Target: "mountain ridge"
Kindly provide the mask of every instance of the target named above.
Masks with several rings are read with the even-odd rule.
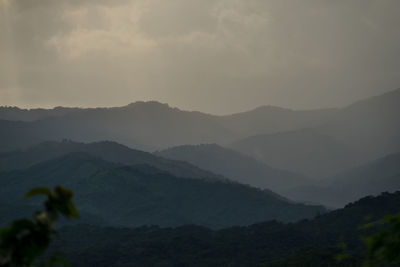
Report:
[[[9,152],[0,153],[0,171],[6,171],[25,168],[38,163],[73,152],[84,152],[107,161],[128,165],[146,164],[160,169],[170,173],[176,176],[190,177],[198,179],[223,180],[227,178],[215,174],[201,169],[185,162],[165,159],[147,152],[136,150],[112,141],[104,141],[88,143],[76,142],[69,140],[64,140],[60,142],[54,141],[46,141],[22,150],[17,150]]]
[[[82,152],[75,152],[34,165],[28,168],[6,172],[0,172],[0,203],[20,203],[20,198],[28,189],[40,186],[51,187],[56,184],[67,187],[74,192],[74,202],[79,210],[100,218],[114,226],[132,226],[148,225],[175,226],[194,223],[214,228],[218,228],[235,225],[245,225],[264,220],[275,219],[281,221],[295,221],[314,216],[327,210],[321,206],[313,206],[290,202],[276,196],[272,193],[236,183],[228,181],[193,179],[173,176],[169,173],[147,165],[128,165],[112,163]],[[27,203],[36,203],[34,199]]]
[[[175,147],[156,152],[154,154],[176,160],[183,160],[202,168],[224,176],[244,184],[249,184],[256,187],[268,189],[286,196],[290,198],[290,195],[284,195],[290,188],[301,185],[309,184],[312,182],[307,177],[287,171],[273,168],[251,157],[231,149],[222,147],[216,144],[202,144],[198,145],[187,145]]]
[[[70,139],[82,142],[91,142],[105,140],[113,140],[125,145],[150,152],[180,145],[194,145],[204,143],[216,143],[225,147],[238,141],[259,135],[279,134],[282,138],[277,140],[285,147],[285,134],[304,129],[310,129],[321,136],[315,140],[320,144],[314,147],[318,149],[319,171],[310,174],[310,169],[305,170],[308,176],[330,176],[333,168],[339,172],[348,168],[400,150],[400,127],[397,116],[400,112],[400,89],[389,93],[349,105],[348,108],[304,111],[291,111],[287,109],[266,107],[237,115],[217,116],[196,112],[187,112],[156,102],[134,104],[129,107],[119,108],[87,109],[68,113],[61,116],[50,117],[31,122],[18,122],[0,121],[0,151],[8,151],[29,146],[42,141]],[[310,134],[308,147],[301,147],[304,136],[289,140],[302,149],[294,150],[302,161],[308,157],[307,153],[301,154],[301,150],[315,145]],[[275,168],[291,170],[297,172],[295,160],[286,166],[273,164],[269,159],[264,162]],[[278,149],[276,155],[283,158],[291,156],[292,150]],[[247,153],[257,159],[257,154]],[[323,172],[323,166],[328,166],[326,172]],[[240,149],[244,152],[252,147]],[[331,147],[335,153],[326,148]],[[267,149],[261,153],[268,153]]]
[[[328,178],[315,185],[295,188],[293,188],[292,195],[293,199],[302,200],[306,199],[313,202],[321,203],[329,207],[342,207],[347,203],[367,195],[377,195],[384,191],[392,192],[400,189],[400,153],[395,153],[358,166],[342,172]]]

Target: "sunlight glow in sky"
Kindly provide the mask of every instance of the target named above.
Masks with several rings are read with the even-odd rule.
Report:
[[[241,111],[263,105],[275,105],[300,109],[342,106],[362,98],[400,88],[400,32],[397,27],[400,23],[400,0],[348,0],[327,1],[307,0],[303,1],[283,0],[118,0],[114,1],[42,0],[0,0],[0,105],[15,105],[23,107],[82,106],[118,106],[141,100],[156,100],[185,109],[221,114]]]

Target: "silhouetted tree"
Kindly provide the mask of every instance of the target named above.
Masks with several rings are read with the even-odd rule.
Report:
[[[53,191],[47,188],[41,187],[30,190],[24,197],[27,198],[45,194],[47,198],[44,203],[44,210],[35,212],[33,219],[19,219],[12,222],[7,226],[0,230],[0,267],[31,267],[34,263],[46,250],[50,243],[52,235],[56,233],[54,229],[54,224],[58,219],[60,214],[67,218],[78,218],[79,216],[72,202],[72,192],[60,186],[56,186]],[[56,264],[62,264],[67,267],[69,264],[55,254],[50,259],[46,264],[44,262],[39,266],[53,266]]]

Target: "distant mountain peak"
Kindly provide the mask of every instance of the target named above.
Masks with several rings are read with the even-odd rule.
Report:
[[[261,105],[263,106],[259,106],[254,109],[252,110],[254,111],[261,110],[265,111],[263,110],[274,111],[293,111],[292,109],[278,106],[270,105]]]
[[[166,103],[162,103],[157,101],[137,101],[131,103],[124,107],[131,108],[165,108],[172,109],[172,107],[168,106],[170,105]]]
[[[369,107],[371,105],[375,105],[386,106],[389,104],[397,105],[399,100],[400,100],[400,88],[396,88],[398,89],[393,90],[380,94],[362,99],[353,103],[348,106],[347,107],[347,108],[351,108],[361,106],[365,106]]]

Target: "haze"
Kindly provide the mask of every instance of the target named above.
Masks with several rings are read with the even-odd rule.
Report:
[[[22,107],[81,106],[117,106],[140,100],[156,100],[185,109],[220,114],[232,113],[267,104],[302,109],[343,106],[359,99],[398,88],[400,84],[400,31],[399,0],[316,1],[252,0],[146,0],[86,1],[66,0],[54,1],[0,0],[0,105],[14,105]]]

